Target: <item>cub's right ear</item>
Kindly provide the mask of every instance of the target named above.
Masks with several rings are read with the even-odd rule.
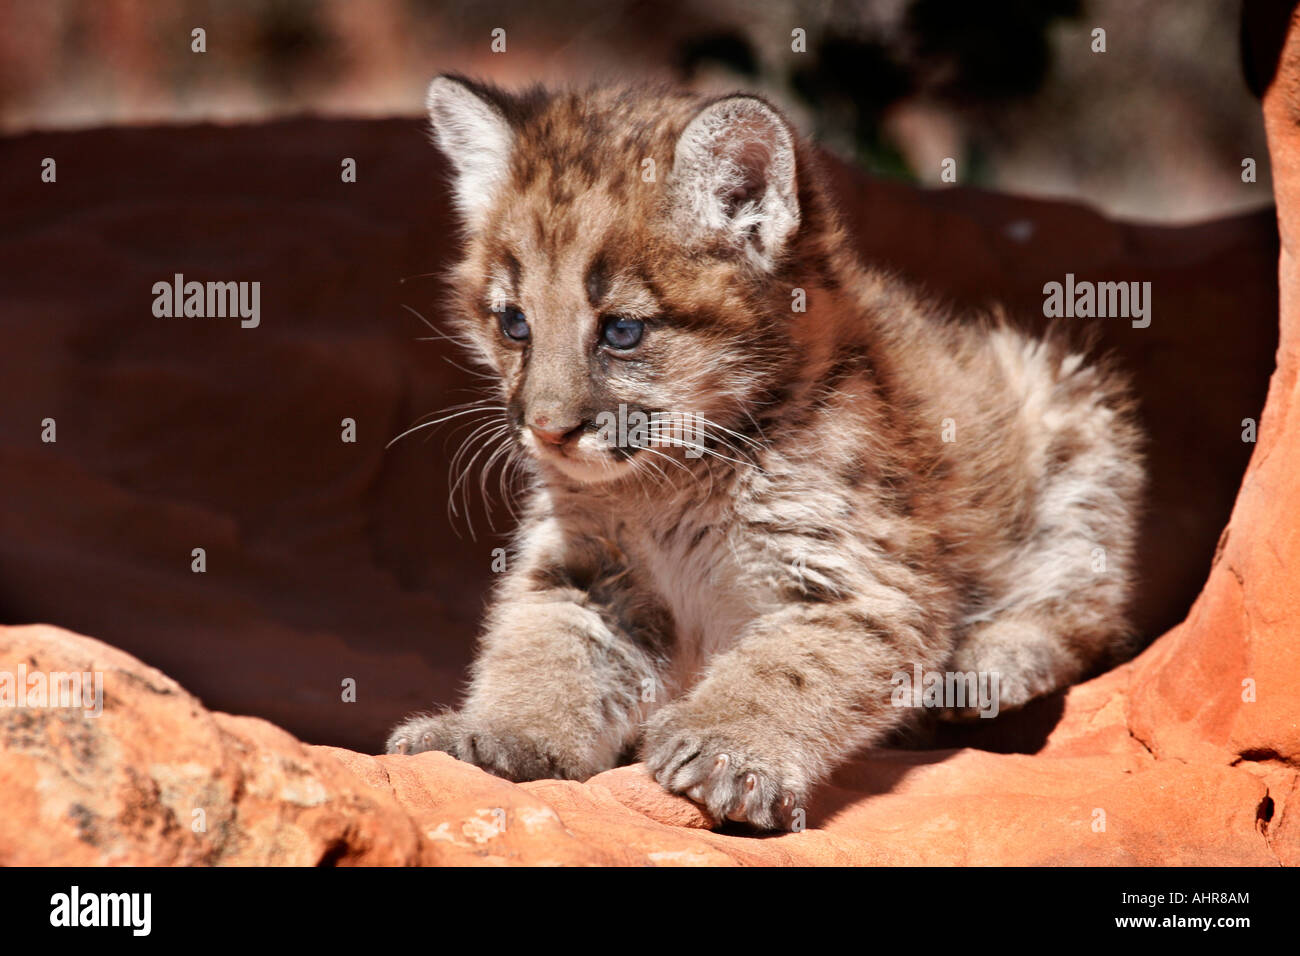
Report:
[[[453,173],[453,199],[470,233],[480,230],[500,186],[506,177],[514,138],[513,131],[500,106],[494,101],[502,95],[495,90],[454,75],[440,75],[431,82],[426,97],[426,105],[435,141],[450,163]]]

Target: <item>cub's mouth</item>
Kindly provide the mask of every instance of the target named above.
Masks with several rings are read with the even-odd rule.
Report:
[[[554,469],[569,478],[584,483],[597,483],[609,481],[627,474],[633,470],[632,458],[639,449],[622,447],[608,442],[593,430],[585,428],[563,441],[558,442],[539,436],[533,429],[523,428],[521,441],[535,460],[543,465]]]
[[[618,411],[602,412],[593,420],[565,431],[537,427],[531,423],[520,428],[521,440],[535,460],[575,480],[586,483],[605,482],[634,472],[649,480],[661,479],[670,468],[684,468],[683,458],[698,458],[705,453],[707,432],[701,424],[706,420],[692,415],[674,415],[664,411],[619,405]]]

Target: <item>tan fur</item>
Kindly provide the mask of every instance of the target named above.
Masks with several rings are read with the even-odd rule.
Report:
[[[584,777],[615,765],[636,743],[658,781],[701,802],[713,815],[768,827],[789,824],[811,789],[850,751],[880,740],[909,715],[890,704],[891,676],[913,669],[1000,672],[1003,709],[1053,690],[1105,663],[1125,642],[1136,502],[1142,485],[1138,435],[1121,378],[1058,342],[1031,341],[1001,320],[956,325],[899,282],[860,264],[829,205],[813,154],[771,107],[751,96],[708,100],[682,93],[629,90],[511,95],[454,78],[439,78],[429,94],[435,134],[455,165],[460,142],[439,133],[439,121],[472,126],[484,105],[495,117],[485,139],[511,144],[490,190],[460,176],[453,186],[466,213],[466,251],[453,276],[457,328],[500,385],[507,436],[535,474],[509,572],[493,600],[466,700],[459,711],[412,718],[392,734],[390,751],[443,749],[510,778]],[[619,406],[702,415],[710,438],[702,458],[674,446],[619,454],[593,432],[592,421]],[[597,338],[607,316],[644,319],[646,332],[632,355],[609,351]],[[506,338],[498,322],[503,302],[522,310],[531,331],[526,344]],[[538,427],[570,433],[563,452],[538,439]],[[807,311],[792,311],[796,290],[804,290]]]

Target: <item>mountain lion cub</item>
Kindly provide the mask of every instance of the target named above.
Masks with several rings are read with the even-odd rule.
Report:
[[[390,753],[442,750],[508,779],[587,778],[638,752],[659,784],[699,803],[713,816],[767,828],[788,826],[814,786],[854,750],[880,741],[916,711],[895,705],[898,674],[956,672],[993,675],[1002,708],[1015,707],[1077,679],[1122,648],[1142,471],[1139,434],[1123,379],[1060,342],[1034,340],[1000,321],[956,324],[897,280],[861,264],[833,209],[813,151],[764,99],[622,89],[515,94],[445,75],[427,93],[433,133],[452,170],[452,195],[465,229],[464,255],[452,272],[453,323],[498,385],[497,422],[532,476],[508,569],[493,599],[461,709],[408,718],[389,737]]]

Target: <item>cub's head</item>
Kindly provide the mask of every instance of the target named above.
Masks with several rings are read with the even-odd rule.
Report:
[[[806,152],[787,123],[767,102],[745,94],[709,99],[686,94],[605,89],[577,95],[533,90],[516,96],[453,76],[440,76],[429,87],[427,103],[435,141],[450,163],[453,199],[465,230],[465,253],[453,272],[454,322],[498,381],[510,433],[543,468],[579,483],[612,481],[656,460],[660,470],[701,454],[732,458],[744,448],[764,405],[771,404],[794,362],[792,301],[813,253],[808,208],[814,195]]]

